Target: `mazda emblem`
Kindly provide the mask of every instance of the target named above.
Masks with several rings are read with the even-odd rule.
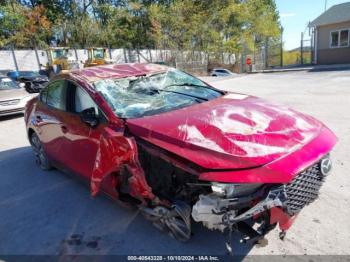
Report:
[[[320,163],[320,170],[323,176],[327,176],[330,172],[332,168],[332,163],[329,157],[325,157],[327,158],[322,159]]]

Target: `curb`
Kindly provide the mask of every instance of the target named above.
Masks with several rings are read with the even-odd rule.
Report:
[[[263,73],[276,73],[304,71],[313,72],[331,71],[350,70],[350,64],[346,64],[344,65],[332,65],[326,66],[322,65],[316,66],[303,67],[287,68],[275,69],[271,69],[261,70],[253,72],[248,72],[248,74]]]

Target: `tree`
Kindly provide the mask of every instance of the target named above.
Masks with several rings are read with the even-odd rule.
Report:
[[[223,52],[234,53],[241,52],[244,46],[252,47],[257,35],[262,38],[271,37],[275,37],[279,35],[279,28],[278,15],[275,4],[273,0],[254,0],[238,1],[230,0],[222,1],[218,0],[206,1],[184,0],[182,1],[171,1],[166,4],[155,3],[150,6],[149,11],[151,18],[153,36],[159,48],[167,48],[179,50],[199,50],[211,53],[219,53]]]
[[[24,8],[20,5],[13,1],[10,3],[6,3],[0,6],[0,46],[6,46],[13,43],[19,46],[24,45],[23,32],[26,22],[24,15],[23,17]]]
[[[32,46],[33,41],[42,46],[50,43],[51,38],[59,39],[58,44],[68,46],[78,47],[101,46],[120,47],[136,49],[151,48],[158,48],[175,50],[203,51],[217,56],[225,52],[238,54],[244,49],[251,49],[257,41],[262,41],[279,37],[279,17],[274,0],[0,0],[0,40],[2,45],[12,42],[19,46]]]
[[[34,7],[33,9],[25,9],[24,12],[26,22],[26,26],[23,29],[23,35],[25,41],[31,43],[32,48],[37,45],[40,47],[44,47],[47,46],[47,41],[51,32],[51,23],[48,19],[46,15],[46,10],[43,5],[39,5]]]

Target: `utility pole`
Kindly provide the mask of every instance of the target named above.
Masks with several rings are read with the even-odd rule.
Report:
[[[283,67],[283,33],[284,29],[285,28],[281,27],[281,34],[280,49],[280,66]]]
[[[325,12],[327,9],[327,0],[325,0]]]
[[[16,57],[14,48],[14,44],[11,44],[11,51],[13,59],[14,64],[17,72],[18,70],[19,72],[19,69]]]
[[[301,42],[300,49],[301,61],[301,65],[305,64],[304,63],[303,58],[303,50],[304,46],[303,48],[304,40],[303,42],[304,38],[304,34],[302,31],[301,36]]]

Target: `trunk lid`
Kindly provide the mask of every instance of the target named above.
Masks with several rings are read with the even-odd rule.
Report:
[[[207,102],[160,114],[136,119],[127,119],[127,125],[133,134],[181,157],[193,162],[206,169],[243,169],[261,166],[269,163],[287,155],[301,148],[319,134],[322,127],[320,122],[311,117],[282,106],[277,106],[255,97],[232,93]]]

